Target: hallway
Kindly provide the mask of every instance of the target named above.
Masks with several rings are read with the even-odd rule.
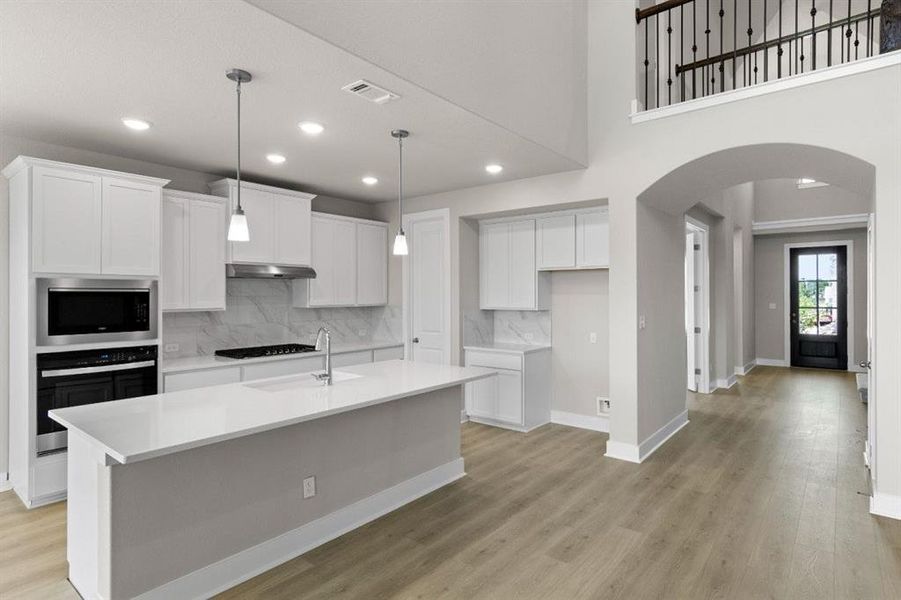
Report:
[[[865,432],[865,408],[856,398],[853,375],[837,372],[758,367],[730,390],[689,398],[690,424],[641,466],[601,458],[607,436],[552,424],[525,435],[474,424],[462,426],[467,477],[223,594],[223,598],[786,598],[901,598],[901,522],[869,516],[861,453]],[[64,504],[25,512],[10,491],[0,495],[0,597],[76,597],[65,583]]]

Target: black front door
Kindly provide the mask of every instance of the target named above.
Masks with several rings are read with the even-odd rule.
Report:
[[[845,246],[829,246],[830,247],[795,248],[790,251],[790,320],[791,366],[847,370],[847,275]]]

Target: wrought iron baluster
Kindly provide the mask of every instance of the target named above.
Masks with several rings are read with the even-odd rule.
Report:
[[[859,25],[860,21],[855,21],[855,29],[854,38],[855,36],[854,45],[854,57],[856,61],[859,57],[858,53],[859,39]]]
[[[680,65],[684,65],[684,5],[680,5],[680,24],[679,28],[680,34]],[[680,102],[685,100],[685,81],[684,74],[679,74],[680,84]]]
[[[655,108],[660,108],[660,42],[660,22],[659,15],[654,15],[656,31],[655,38]]]
[[[706,27],[705,31],[706,39],[706,57],[710,59],[710,35],[711,31],[710,26],[710,0],[706,0]],[[704,89],[706,90],[705,95],[713,92],[714,81],[708,81],[709,79],[713,79],[713,71],[712,67],[708,69],[706,67],[703,73],[704,79]],[[708,77],[708,72],[709,70],[710,76]]]
[[[692,58],[693,64],[697,59],[697,45],[696,32],[697,34],[696,2],[692,2]],[[696,98],[696,69],[692,69],[692,99]]]
[[[753,83],[757,85],[758,79],[757,81],[758,73],[758,56],[756,50],[754,53],[754,64],[753,71],[754,79]]]
[[[763,40],[764,44],[763,71],[764,69],[763,78],[765,83],[768,79],[768,63],[769,49],[767,45],[767,27],[768,23],[767,18],[767,3],[765,0],[763,6]]]
[[[737,17],[738,13],[737,8],[737,0],[733,0],[733,39],[732,68],[732,81],[733,89],[737,89],[736,81],[737,59]]]
[[[673,31],[671,24],[671,10],[667,10],[667,27],[666,32],[668,37],[667,42],[667,104],[671,106],[672,67],[671,56],[672,31]]]
[[[645,23],[645,53],[644,57],[645,79],[645,97],[644,108],[646,111],[649,107],[648,103],[649,101],[649,65],[648,52],[649,36],[648,21],[646,18]]]
[[[848,0],[847,5],[847,28],[845,33],[846,41],[846,49],[845,56],[847,57],[847,61],[850,62],[851,58],[851,38],[852,34],[851,25],[851,0]]]
[[[724,50],[723,41],[723,21],[725,13],[723,9],[723,0],[720,0],[720,8],[719,12],[720,22],[720,54],[721,58],[719,67],[720,87],[720,92],[724,91],[724,57],[723,48]]]
[[[827,67],[832,65],[833,27],[833,0],[829,0],[829,27],[827,31]]]
[[[872,20],[870,16],[871,8],[871,0],[868,0],[867,5],[867,27],[866,31],[867,39],[867,49],[866,56],[868,57],[872,55],[872,40],[873,36],[872,25]]]
[[[815,5],[815,0],[811,0],[812,7],[810,12],[811,18],[811,28],[813,32],[811,35],[811,70],[816,70],[816,28],[815,17],[817,13]]]
[[[748,28],[747,30],[748,42],[749,49],[752,45],[752,36],[753,32],[752,25],[752,0],[748,0]],[[751,75],[750,66],[747,58],[745,61],[745,70],[747,81],[747,85],[751,85]]]
[[[803,52],[803,48],[800,47],[797,35],[798,35],[799,15],[799,0],[795,0],[795,73],[797,74],[799,71],[799,63],[798,59],[802,52]],[[803,60],[802,58],[800,65],[803,68]]]
[[[782,24],[783,18],[782,1],[780,0],[779,5],[778,43],[777,44],[777,79],[781,79],[782,71],[782,60],[783,52],[781,40],[782,40]]]

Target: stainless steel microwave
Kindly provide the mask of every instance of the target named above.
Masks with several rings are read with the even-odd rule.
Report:
[[[51,346],[84,343],[148,340],[157,339],[158,327],[157,302],[157,280],[118,280],[63,278],[43,278],[36,280],[37,295],[36,342],[38,346]]]

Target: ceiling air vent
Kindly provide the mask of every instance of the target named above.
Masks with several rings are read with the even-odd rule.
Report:
[[[383,104],[390,101],[398,99],[400,96],[383,88],[377,86],[365,80],[358,80],[343,87],[342,89],[377,104]]]

